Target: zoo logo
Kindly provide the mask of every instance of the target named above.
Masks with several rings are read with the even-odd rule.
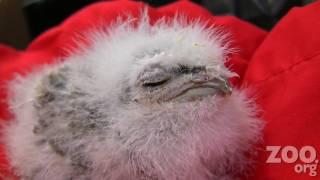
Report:
[[[298,159],[299,160],[303,163],[299,163],[294,166],[294,171],[299,174],[304,173],[308,173],[309,176],[317,176],[317,169],[319,160],[315,158],[317,158],[317,153],[315,148],[311,146],[306,146],[302,147],[299,151],[296,147],[292,146],[286,146],[282,148],[281,146],[267,146],[266,149],[267,151],[271,152],[267,160],[266,159],[266,163],[271,163],[275,164],[276,163],[278,164],[283,162],[286,163],[296,163]],[[280,153],[280,157],[276,156]],[[290,156],[287,154],[291,154]]]

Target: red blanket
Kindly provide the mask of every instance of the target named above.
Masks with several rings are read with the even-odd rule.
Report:
[[[233,46],[241,49],[238,53],[231,56],[229,66],[240,75],[241,79],[235,79],[233,83],[238,86],[249,86],[255,90],[258,103],[262,110],[261,116],[267,123],[264,133],[264,141],[260,148],[260,156],[255,174],[251,179],[264,180],[289,179],[293,180],[300,179],[317,179],[312,172],[320,172],[313,155],[313,148],[320,153],[320,37],[320,2],[301,8],[293,8],[276,26],[272,31],[268,33],[254,26],[233,17],[226,16],[222,17],[213,16],[202,8],[189,2],[182,1],[156,9],[150,8],[149,13],[152,21],[164,16],[172,18],[177,11],[185,15],[190,19],[199,18],[223,27],[232,34]],[[137,16],[144,5],[140,3],[125,1],[103,2],[92,5],[78,12],[58,26],[49,30],[32,42],[25,51],[17,51],[0,44],[0,119],[7,120],[11,118],[5,102],[7,95],[5,87],[6,83],[13,78],[16,73],[27,74],[33,67],[53,62],[55,58],[68,55],[66,49],[75,48],[74,40],[77,34],[88,30],[102,23],[110,24],[118,15],[129,14]],[[9,176],[10,169],[3,152],[4,147],[0,145],[0,175]],[[281,148],[276,157],[270,159],[272,154],[269,149]]]

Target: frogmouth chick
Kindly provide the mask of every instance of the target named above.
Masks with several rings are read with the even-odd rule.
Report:
[[[231,52],[225,41],[225,35],[215,28],[208,28],[199,22],[187,23],[178,18],[168,21],[161,20],[151,25],[146,18],[142,18],[137,22],[123,21],[104,31],[94,30],[87,36],[91,43],[57,63],[36,70],[25,77],[16,79],[10,86],[12,92],[9,103],[14,118],[6,129],[7,154],[15,173],[24,180],[68,180],[72,179],[113,180],[217,180],[234,179],[246,173],[251,161],[248,154],[254,153],[254,144],[258,142],[262,125],[261,121],[255,117],[255,109],[253,101],[249,99],[244,91],[232,87],[228,79],[236,75],[225,66],[226,57]]]

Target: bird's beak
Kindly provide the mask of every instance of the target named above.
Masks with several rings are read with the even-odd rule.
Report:
[[[226,95],[231,95],[232,93],[232,89],[231,84],[230,84],[228,79],[226,78],[216,78],[212,80],[216,85],[217,83],[217,89],[224,93]]]
[[[192,77],[192,82],[195,83],[196,86],[201,87],[205,87],[212,88],[217,90],[224,95],[231,95],[232,93],[232,88],[230,83],[229,82],[228,78],[223,77],[219,77],[211,78],[209,76],[205,75],[199,75],[201,76]]]

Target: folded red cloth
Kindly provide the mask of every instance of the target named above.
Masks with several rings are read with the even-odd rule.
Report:
[[[183,14],[189,19],[199,18],[212,24],[223,27],[227,31],[231,32],[234,47],[240,49],[238,53],[231,55],[229,65],[235,72],[239,74],[240,78],[233,81],[236,86],[250,86],[255,90],[258,103],[262,110],[261,115],[267,123],[264,143],[261,147],[260,158],[256,175],[251,179],[306,179],[310,178],[309,173],[298,173],[293,169],[299,162],[290,164],[285,162],[277,164],[270,164],[265,161],[271,153],[266,151],[266,147],[275,145],[285,147],[290,145],[299,149],[305,146],[312,146],[320,152],[320,143],[318,139],[320,131],[320,70],[320,37],[318,33],[320,29],[320,1],[307,7],[294,9],[269,33],[231,16],[217,17],[200,7],[187,1],[180,1],[157,9],[149,8],[149,15],[152,22],[162,17],[173,17],[176,12]],[[49,30],[32,42],[26,50],[19,51],[0,45],[0,120],[10,120],[10,114],[5,101],[8,95],[5,87],[7,82],[14,78],[16,73],[28,74],[34,67],[51,63],[58,57],[63,57],[68,54],[68,50],[77,48],[74,40],[81,33],[98,26],[102,23],[107,25],[114,21],[117,16],[130,14],[134,17],[139,15],[144,4],[130,1],[116,1],[112,2],[102,2],[91,5],[78,12],[58,26]],[[9,176],[10,172],[10,166],[4,154],[4,147],[0,145],[0,175]]]
[[[294,146],[298,151],[307,146],[312,146],[320,154],[320,57],[320,1],[302,8],[294,8],[276,25],[256,51],[251,59],[244,77],[243,83],[251,85],[255,87],[258,93],[258,102],[263,110],[263,116],[267,123],[265,130],[265,138],[264,149],[268,146],[281,146],[282,150],[287,146]],[[303,162],[299,161],[292,163],[285,162],[270,164],[265,163],[271,152],[263,152],[261,158],[257,174],[255,179],[299,179],[303,180],[310,179],[319,179],[312,176],[312,171],[318,172],[317,176],[320,176],[320,168],[312,162],[302,167]],[[281,152],[277,157],[281,156]]]

